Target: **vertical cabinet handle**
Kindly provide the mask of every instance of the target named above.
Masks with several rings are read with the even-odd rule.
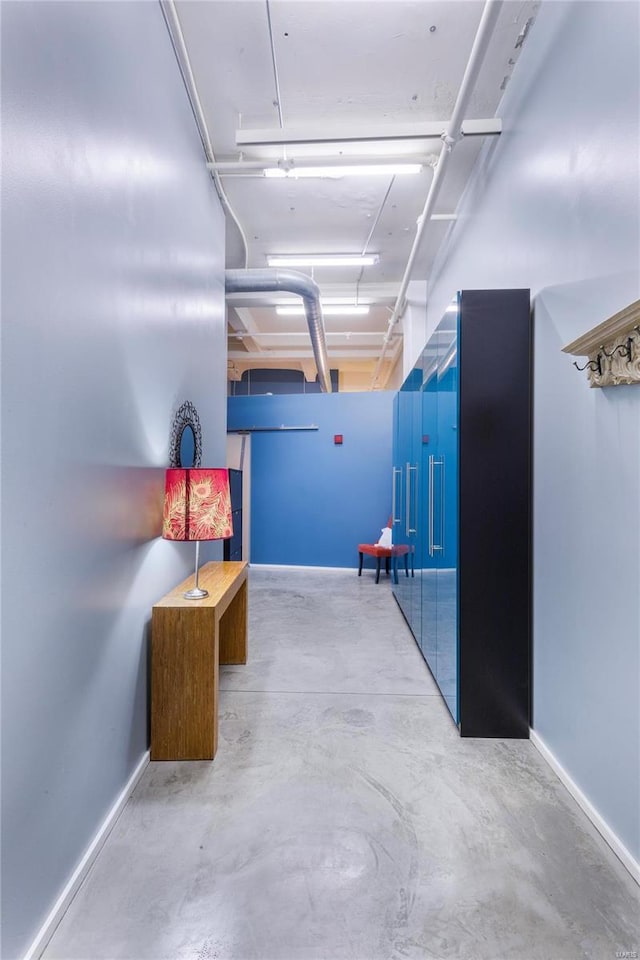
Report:
[[[428,542],[429,556],[433,558],[434,552],[433,527],[433,518],[434,496],[433,484],[434,478],[434,457],[430,454],[428,463],[429,467],[428,482]]]
[[[413,523],[416,524],[417,514],[417,473],[418,469],[417,465],[414,466],[407,462],[406,467],[406,523],[405,528],[406,536],[417,533],[417,525],[412,527],[412,512],[411,483],[411,476],[412,472],[416,472],[416,480],[414,486],[414,492],[415,500],[413,512]]]
[[[417,463],[414,467],[408,464],[407,467],[409,478],[412,471],[416,474],[414,485],[414,500],[413,521],[415,526],[411,526],[409,514],[409,506],[407,510],[407,522],[408,526],[407,533],[408,535],[417,533],[417,519],[418,487],[418,468]],[[409,479],[408,488],[408,497],[410,494],[410,481]]]
[[[406,516],[405,533],[408,538],[410,535],[410,464],[406,463],[406,496],[405,500],[406,508]]]
[[[435,493],[434,487],[435,479],[435,468],[432,474],[432,481],[430,485],[431,505],[431,542],[432,556],[435,551],[439,551],[444,552],[445,506],[445,460],[444,455],[439,459],[433,458],[433,468],[437,467],[441,467],[440,486],[440,504],[439,527],[438,535],[439,543],[436,543],[433,528]]]
[[[400,512],[397,510],[397,495],[398,491],[396,481],[396,474],[402,474],[402,469],[393,467],[392,470],[392,524],[400,523],[401,517],[395,515]]]
[[[441,490],[440,537],[440,549],[444,554],[445,548],[445,515],[446,503],[445,462],[445,458],[443,453],[441,460],[442,471],[441,486]]]
[[[428,521],[428,534],[429,556],[433,557],[436,551],[444,551],[445,507],[445,459],[443,455],[439,460],[430,455],[429,463]],[[439,534],[439,543],[435,542],[434,524],[435,502],[435,467],[441,467],[440,501]]]

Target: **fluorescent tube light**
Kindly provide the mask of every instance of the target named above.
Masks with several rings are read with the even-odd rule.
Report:
[[[359,176],[380,175],[393,176],[418,174],[422,169],[422,164],[400,163],[374,164],[336,165],[318,166],[299,166],[264,168],[264,177],[269,178],[341,178],[347,176]]]
[[[338,305],[326,305],[321,300],[323,313],[326,316],[342,316],[365,315],[369,313],[369,305],[356,305],[352,304]],[[290,306],[276,306],[276,312],[278,316],[295,316],[304,315],[304,307],[301,305],[292,305]]]
[[[361,297],[335,296],[322,296],[321,299],[322,306],[337,305],[342,307],[348,305],[358,306],[365,305],[371,305],[373,301],[365,296]]]
[[[279,255],[267,256],[268,266],[367,266],[376,264],[379,259],[378,255],[369,255],[363,256],[357,255],[311,254],[309,255]]]

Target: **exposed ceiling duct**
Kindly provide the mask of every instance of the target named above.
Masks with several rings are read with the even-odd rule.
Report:
[[[205,148],[206,162],[227,214],[226,267],[309,270],[295,263],[269,263],[269,258],[280,251],[299,256],[316,251],[377,257],[371,265],[321,264],[312,275],[321,288],[324,306],[329,300],[370,305],[367,321],[336,314],[325,339],[332,344],[331,367],[340,369],[342,391],[395,386],[405,337],[408,358],[418,334],[410,315],[404,332],[400,325],[410,280],[429,281],[439,257],[446,257],[451,234],[446,221],[453,221],[465,188],[483,153],[482,142],[501,133],[499,109],[505,85],[517,61],[540,0],[515,3],[481,2],[448,5],[437,0],[386,0],[369,6],[365,23],[357,0],[323,0],[310,4],[255,0],[239,3],[193,3],[188,0],[160,0]],[[316,365],[306,324],[277,315],[276,307],[299,297],[249,291],[230,296],[228,359],[232,378],[258,367],[302,369],[306,378],[316,378]],[[420,167],[413,180],[400,176],[409,166]],[[234,214],[245,239],[244,251],[233,225]],[[358,58],[353,55],[353,36],[358,36]],[[381,55],[387,68],[380,73]]]
[[[302,298],[321,391],[328,393],[332,392],[319,287],[310,277],[298,271],[271,268],[269,269],[230,269],[225,271],[225,290],[227,294],[238,293],[287,292],[295,294]]]

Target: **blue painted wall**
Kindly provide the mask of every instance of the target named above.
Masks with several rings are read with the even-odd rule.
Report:
[[[455,291],[465,287],[530,287],[533,295],[535,336],[534,409],[534,728],[632,855],[640,858],[640,710],[637,691],[640,666],[640,387],[589,389],[585,374],[577,372],[560,348],[638,298],[640,289],[640,152],[638,63],[640,59],[640,7],[637,3],[573,2],[542,4],[500,109],[504,133],[485,149],[483,161],[458,213],[460,220],[430,278],[428,327],[433,329]]]
[[[224,464],[226,437],[226,339],[224,305],[224,222],[159,3],[2,3],[2,772],[2,958],[23,956],[94,835],[148,748],[148,645],[151,605],[193,569],[193,546],[159,539],[164,472],[173,410],[187,398],[196,404],[203,429],[203,463]]]
[[[356,567],[358,562],[357,543],[376,541],[391,512],[391,467],[393,394],[389,392],[355,393],[261,397],[235,397],[228,400],[228,429],[252,426],[295,425],[318,425],[318,431],[253,433],[251,444],[251,559],[253,563],[287,564],[310,566]],[[334,434],[344,434],[343,446],[333,445]]]

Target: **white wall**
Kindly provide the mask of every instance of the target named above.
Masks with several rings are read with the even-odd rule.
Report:
[[[561,347],[640,296],[639,110],[640,4],[623,2],[543,3],[499,112],[504,121],[504,134],[486,150],[483,166],[466,195],[447,248],[430,279],[428,326],[432,330],[454,292],[460,288],[531,287],[535,318],[534,479],[534,728],[634,858],[640,857],[640,726],[638,693],[640,630],[640,389],[634,386],[589,390],[584,373],[578,373]]]
[[[427,338],[427,283],[423,281],[411,280],[408,285],[406,296],[407,303],[401,320],[403,333],[402,370],[402,380],[406,379],[418,360],[424,348]]]
[[[389,391],[396,391],[400,389],[404,380],[403,359],[404,350],[400,350],[397,356],[394,364],[385,383],[385,389]]]
[[[34,3],[2,3],[2,594],[2,836],[3,958],[23,954],[97,828],[148,748],[148,629],[152,604],[193,569],[193,546],[159,540],[159,516],[172,412],[186,398],[196,403],[203,428],[203,464],[224,465],[226,420],[224,300],[224,219],[204,163],[204,155],[158,3]]]

